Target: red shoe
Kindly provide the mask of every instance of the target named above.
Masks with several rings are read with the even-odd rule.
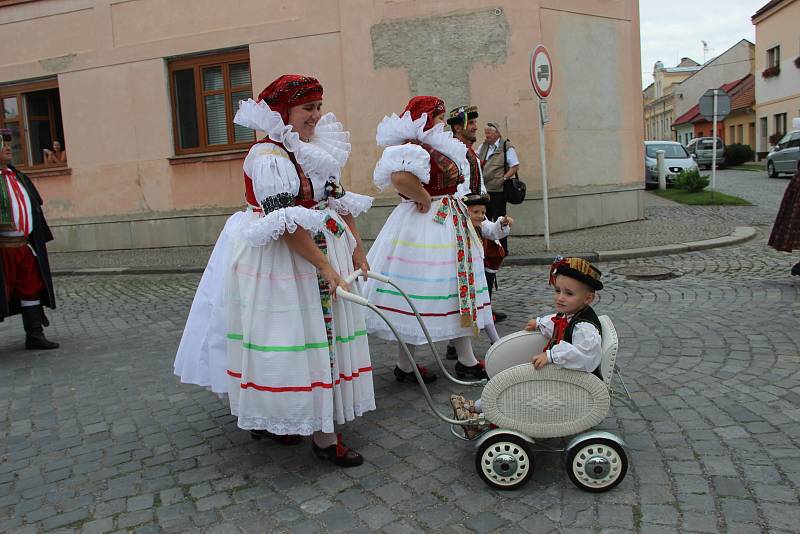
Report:
[[[397,365],[394,369],[394,374],[398,382],[408,382],[417,383],[416,375],[412,372],[404,372]],[[437,375],[433,373],[429,373],[427,369],[417,364],[417,368],[425,384],[430,383],[437,379]]]
[[[461,379],[465,378],[488,379],[488,376],[485,370],[483,360],[479,360],[478,363],[470,367],[464,365],[459,362],[456,364],[455,369],[457,378]]]
[[[318,458],[327,460],[341,467],[352,467],[361,465],[363,462],[363,457],[357,452],[345,446],[342,441],[342,435],[337,433],[337,443],[328,447],[324,448],[317,446],[312,437],[312,450]]]

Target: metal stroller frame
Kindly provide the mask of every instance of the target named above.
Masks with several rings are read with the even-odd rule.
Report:
[[[337,287],[337,295],[345,300],[367,307],[379,316],[392,331],[412,365],[413,372],[431,411],[440,419],[450,425],[451,433],[460,440],[477,442],[476,469],[480,477],[489,485],[497,489],[515,489],[525,484],[533,473],[534,463],[532,452],[566,452],[566,468],[568,476],[579,488],[592,492],[606,491],[618,485],[625,477],[627,470],[627,458],[624,441],[613,433],[602,431],[581,432],[561,448],[535,441],[542,438],[563,437],[574,433],[534,436],[516,429],[496,427],[483,412],[465,420],[456,419],[442,413],[437,407],[417,367],[413,356],[392,323],[380,309],[361,296]],[[459,380],[448,371],[436,349],[425,323],[414,304],[404,290],[387,277],[369,270],[365,276],[392,286],[405,299],[418,321],[437,364],[447,379],[456,384],[469,387],[487,386],[494,378],[471,381]],[[596,377],[577,371],[555,369],[544,372],[576,373],[575,379],[597,381]],[[604,387],[610,401],[614,362],[612,357],[610,375],[603,387],[592,383],[595,388]],[[468,426],[479,429],[481,433],[470,439],[457,430]],[[358,269],[343,279],[349,285],[364,274]],[[501,373],[512,371],[518,373],[530,372],[530,364],[526,366],[519,365]],[[620,375],[620,380],[626,393],[627,389]],[[605,418],[609,406],[599,419]],[[520,335],[516,333],[502,339]]]

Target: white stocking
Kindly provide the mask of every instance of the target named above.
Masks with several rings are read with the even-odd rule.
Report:
[[[337,437],[336,433],[326,433],[319,431],[315,431],[312,438],[315,444],[319,447],[324,449],[328,447],[337,443]]]
[[[491,316],[484,326],[484,329],[492,344],[493,344],[499,340],[499,336]]]
[[[401,344],[398,344],[398,355],[396,364],[399,369],[404,372],[408,373],[413,371],[413,368],[404,351]],[[415,354],[416,345],[407,344],[408,349],[412,356],[416,355]]]
[[[471,342],[471,337],[466,336],[454,339],[453,342],[458,356],[458,360],[463,366],[471,367],[478,364],[478,361],[473,352]]]

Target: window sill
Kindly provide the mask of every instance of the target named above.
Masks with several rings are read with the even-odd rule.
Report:
[[[28,169],[20,169],[23,173],[32,178],[41,178],[63,176],[68,176],[72,174],[72,169],[69,167],[57,167],[53,168]]]
[[[167,158],[170,165],[178,165],[194,163],[227,161],[240,159],[244,159],[250,148],[246,149],[239,149],[227,151],[215,152],[211,152],[196,154],[179,155]]]

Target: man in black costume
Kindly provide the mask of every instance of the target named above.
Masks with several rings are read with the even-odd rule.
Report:
[[[58,348],[59,344],[49,341],[44,335],[43,327],[49,325],[43,309],[44,305],[55,309],[55,300],[46,247],[46,242],[53,239],[42,210],[43,201],[31,180],[11,164],[13,156],[11,146],[12,132],[4,128],[0,133],[0,212],[0,275],[5,290],[0,293],[0,321],[7,317],[21,313],[26,334],[26,350],[46,350]]]

